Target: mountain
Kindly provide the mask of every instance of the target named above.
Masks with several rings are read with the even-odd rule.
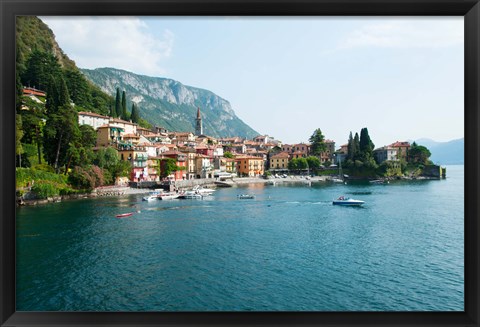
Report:
[[[172,79],[145,76],[114,68],[98,68],[93,70],[85,69],[80,69],[86,77],[108,94],[115,95],[116,89],[125,90],[128,98],[127,107],[131,108],[132,102],[136,103],[140,110],[140,116],[152,123],[172,131],[194,132],[197,108],[200,108],[204,134],[216,137],[226,137],[237,136],[251,138],[260,135],[236,116],[229,102],[210,91],[185,85]]]
[[[432,154],[430,159],[435,163],[445,165],[464,164],[464,138],[453,140],[446,142],[437,142],[433,140],[425,138],[423,138],[415,141],[418,145],[422,145],[426,147],[430,150]]]
[[[90,111],[102,114],[107,114],[111,103],[113,102],[113,98],[85,78],[76,65],[63,51],[55,40],[55,36],[51,29],[37,17],[33,16],[17,16],[16,21],[16,60],[17,86],[21,91],[21,86],[31,86],[46,92],[46,87],[52,77],[57,80],[64,80],[68,89],[70,99],[75,105],[78,111]]]

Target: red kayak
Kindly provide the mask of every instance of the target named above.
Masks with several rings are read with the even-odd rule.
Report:
[[[132,213],[126,213],[122,214],[116,215],[117,218],[121,218],[131,216],[134,214]]]

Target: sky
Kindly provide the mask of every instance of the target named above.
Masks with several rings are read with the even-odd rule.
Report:
[[[452,17],[73,17],[39,17],[52,29],[61,48],[81,68],[112,67],[143,75],[170,78],[187,85],[209,90],[229,101],[237,116],[262,135],[267,134],[288,144],[306,142],[316,129],[320,128],[325,137],[335,141],[337,148],[348,141],[349,132],[356,133],[366,126],[376,148],[395,142],[428,138],[442,142],[464,137],[464,16]]]

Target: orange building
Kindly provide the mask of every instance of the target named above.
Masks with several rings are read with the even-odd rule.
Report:
[[[264,161],[262,158],[249,156],[243,157],[237,157],[235,160],[237,164],[237,172],[240,176],[244,176],[255,177],[264,174]]]

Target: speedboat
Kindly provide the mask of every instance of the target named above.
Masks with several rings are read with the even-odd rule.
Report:
[[[240,199],[254,199],[255,197],[255,195],[251,194],[241,194],[237,195],[237,198]]]
[[[360,200],[356,200],[348,197],[340,196],[338,199],[334,200],[333,201],[333,205],[353,206],[360,206],[364,204],[365,202]]]

